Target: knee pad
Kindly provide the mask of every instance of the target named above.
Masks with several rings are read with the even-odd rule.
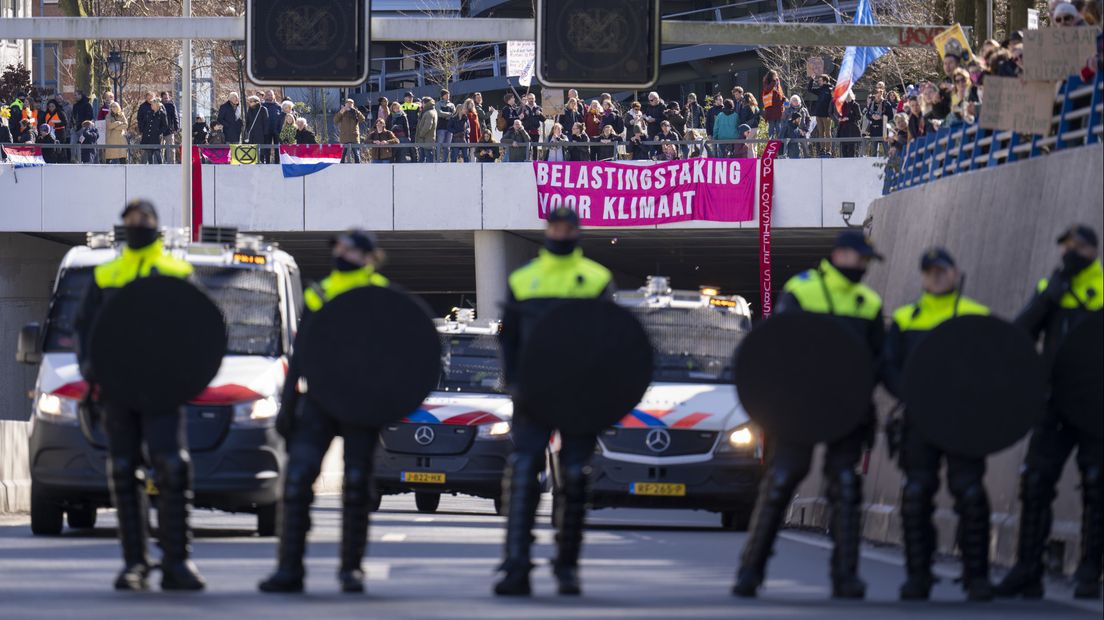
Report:
[[[344,500],[348,503],[367,503],[369,494],[369,489],[371,478],[369,472],[362,468],[356,467],[351,468],[347,467],[344,472],[343,493]]]
[[[589,468],[582,464],[573,464],[569,465],[561,463],[561,475],[565,497],[571,501],[585,501],[589,479]]]
[[[919,476],[909,475],[902,488],[902,499],[903,509],[907,510],[924,506],[930,507],[932,503],[932,499],[937,489],[936,481],[932,478],[927,476]]]
[[[1055,489],[1056,477],[1052,476],[1049,471],[1035,468],[1024,471],[1021,481],[1021,502],[1040,502],[1049,505],[1055,497]]]
[[[135,482],[138,465],[138,461],[130,456],[118,456],[109,458],[108,462],[110,478],[117,484],[129,484]]]
[[[183,450],[175,451],[154,455],[154,463],[158,484],[161,488],[177,491],[185,490],[189,485],[191,470],[190,456]]]

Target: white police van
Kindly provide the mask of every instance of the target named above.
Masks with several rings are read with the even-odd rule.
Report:
[[[164,245],[173,255],[194,265],[196,279],[224,313],[228,331],[228,350],[217,374],[207,389],[185,406],[187,433],[194,469],[195,506],[205,508],[256,513],[258,534],[275,534],[279,482],[286,460],[283,443],[275,431],[274,422],[287,369],[287,357],[302,303],[301,275],[293,257],[257,236],[239,235],[234,228],[202,228],[200,242],[191,242],[185,230],[164,230]],[[17,357],[25,363],[40,365],[34,393],[30,447],[31,494],[31,529],[36,536],[61,533],[65,517],[72,528],[94,527],[98,508],[110,506],[106,472],[107,445],[103,427],[79,404],[89,388],[79,371],[76,355],[74,321],[94,268],[119,256],[124,232],[118,228],[112,233],[88,233],[87,244],[70,249],[60,264],[45,323],[25,325],[20,335]]]
[[[642,289],[617,292],[615,302],[629,309],[643,323],[656,353],[653,381],[639,405],[616,425],[600,433],[591,466],[591,507],[595,509],[614,507],[683,508],[720,512],[723,527],[746,530],[764,467],[762,437],[738,401],[733,382],[733,353],[741,338],[751,329],[751,315],[748,303],[740,296],[720,296],[712,286],[693,290],[672,290],[666,277],[651,276]],[[553,503],[560,501],[559,486],[553,479]],[[553,440],[549,457],[555,460],[559,442]]]
[[[414,492],[417,510],[431,514],[436,511],[442,494],[464,494],[493,500],[496,513],[502,514],[502,478],[512,446],[510,435],[513,408],[511,398],[502,391],[502,372],[498,341],[500,321],[476,320],[472,310],[456,308],[448,318],[435,321],[442,347],[442,370],[438,386],[418,410],[382,429],[380,449],[376,453],[374,477],[377,491],[377,503],[382,495]]]

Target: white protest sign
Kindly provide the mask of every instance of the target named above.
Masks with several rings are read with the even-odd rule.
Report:
[[[525,87],[530,87],[533,78],[535,66],[535,41],[507,41],[507,76],[519,76],[519,84]]]
[[[1098,29],[1090,26],[1084,27],[1064,27],[1046,28],[1024,31],[1023,50],[1024,71],[1023,76],[1025,80],[1061,80],[1079,72],[1095,55]]]
[[[1033,9],[1029,8],[1027,11],[1027,29],[1032,30],[1038,29],[1039,25],[1039,12],[1037,9]]]
[[[1019,78],[987,76],[984,82],[984,99],[981,109],[980,126],[985,129],[996,130],[1011,130],[1018,133],[1047,136],[1050,132],[1055,96],[1055,85],[1050,82],[1023,82]]]

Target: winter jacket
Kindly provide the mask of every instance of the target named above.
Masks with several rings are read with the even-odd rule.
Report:
[[[155,113],[151,108],[150,113],[147,115],[145,124],[139,128],[141,136],[141,144],[161,144],[162,137],[170,133],[168,119],[164,109],[158,109]]]
[[[567,161],[590,161],[589,144],[590,139],[584,132],[577,135],[573,132],[568,134],[568,139],[571,145],[567,150],[566,157]]]
[[[810,94],[816,96],[816,102],[813,106],[812,110],[813,116],[820,118],[827,118],[831,116],[832,94],[832,86],[828,84],[822,86],[818,86],[814,79],[810,79],[806,90]]]
[[[91,102],[87,96],[82,95],[80,99],[73,105],[72,112],[72,126],[75,128],[80,128],[85,120],[96,121],[95,112],[92,107]]]
[[[568,149],[564,147],[569,141],[568,136],[561,134],[558,136],[550,136],[547,141],[551,144],[547,148],[544,159],[551,162],[568,161],[567,154]]]
[[[180,130],[180,120],[178,112],[174,102],[170,101],[166,102],[162,101],[162,108],[166,115],[170,132],[170,133],[174,133]]]
[[[414,142],[422,144],[430,144],[435,143],[438,124],[438,112],[434,109],[428,109],[418,118]]]
[[[399,111],[391,114],[385,121],[385,128],[393,133],[400,141],[409,140],[414,132],[415,126],[410,125],[409,116],[403,112]]]
[[[688,104],[685,109],[685,117],[686,119],[685,128],[700,129],[705,126],[705,114],[706,112],[702,106],[696,103],[692,104]]]
[[[736,112],[723,112],[716,117],[714,124],[713,138],[716,140],[733,140],[738,138],[736,130],[740,123]]]
[[[600,136],[593,141],[596,146],[596,158],[599,160],[617,160],[617,146],[624,141],[618,134],[613,134],[609,136]]]
[[[229,144],[241,143],[243,122],[239,115],[240,106],[236,107],[228,101],[220,106],[216,121],[218,124],[222,125],[225,142]]]
[[[709,108],[705,115],[705,126],[707,133],[711,136],[713,136],[715,129],[715,122],[717,117],[724,111],[724,107],[715,105]]]
[[[309,129],[298,129],[296,132],[295,143],[300,145],[307,144],[317,144],[317,140],[315,134]]]
[[[653,117],[652,121],[648,122],[647,126],[648,130],[648,135],[654,135],[659,133],[660,124],[665,117],[666,105],[661,99],[657,104],[645,103],[642,107],[642,111],[645,117]]]
[[[840,115],[840,120],[837,130],[837,137],[861,137],[861,127],[862,113],[857,102],[851,101],[844,103]]]
[[[774,121],[783,120],[783,113],[785,106],[786,99],[781,85],[776,83],[773,87],[766,86],[762,89],[760,99],[762,106],[762,114],[764,119],[768,121]]]
[[[123,114],[117,115],[109,115],[105,120],[107,134],[105,140],[106,145],[120,145],[125,148],[111,148],[105,149],[104,156],[104,160],[125,159],[128,157],[128,149],[124,147],[128,144],[127,135],[128,120]]]
[[[757,108],[750,108],[745,106],[740,111],[738,115],[739,124],[745,124],[754,130],[758,128],[762,117],[761,111]]]
[[[265,141],[265,128],[268,123],[268,111],[262,106],[258,104],[254,107],[247,107],[244,116],[244,120],[242,142],[252,144],[263,144]]]
[[[800,141],[807,137],[799,124],[795,124],[791,122],[786,122],[782,124],[779,139],[785,141],[784,153],[787,158],[801,158]]]
[[[354,107],[347,110],[343,108],[334,115],[334,122],[338,130],[339,141],[343,144],[352,144],[359,143],[360,139],[360,123],[364,122],[366,117],[361,111]]]
[[[83,127],[78,131],[76,140],[78,144],[85,145],[93,145],[97,143],[99,139],[99,133],[94,125],[87,127]],[[93,163],[95,158],[96,149],[87,147],[80,149],[80,157],[81,163]]]
[[[577,110],[564,109],[564,112],[557,117],[557,121],[562,127],[565,135],[570,134],[575,123],[583,122],[583,114]]]
[[[386,129],[381,132],[373,131],[368,133],[366,139],[367,143],[373,146],[369,150],[370,156],[372,160],[381,161],[387,161],[393,159],[393,149],[389,147],[384,147],[373,144],[378,141],[390,144],[398,144],[399,140],[392,131]]]
[[[526,106],[522,108],[522,116],[521,118],[523,126],[534,142],[539,141],[541,131],[545,118],[542,108],[538,105]]]
[[[508,146],[508,160],[512,162],[522,161],[526,161],[528,156],[528,143],[530,140],[528,133],[523,130],[517,132],[510,126],[503,134],[501,142],[504,146]],[[513,142],[519,144],[519,146],[513,146]]]
[[[264,132],[266,137],[274,137],[278,135],[282,126],[284,114],[280,103],[274,101],[270,102],[265,101],[261,105],[268,111],[268,121]]]

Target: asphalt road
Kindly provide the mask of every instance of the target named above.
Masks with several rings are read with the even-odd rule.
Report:
[[[336,496],[322,496],[316,504],[308,565],[308,595],[260,595],[255,583],[274,567],[275,540],[251,536],[253,517],[203,511],[195,513],[195,558],[210,586],[200,594],[116,593],[109,587],[121,563],[110,511],[102,511],[95,531],[69,531],[57,538],[32,538],[25,517],[0,518],[0,619],[112,618],[307,618],[516,619],[822,618],[871,619],[1028,619],[1101,618],[1102,604],[1074,602],[1064,584],[1051,584],[1045,602],[1005,601],[988,604],[966,604],[952,580],[959,567],[947,561],[936,568],[943,578],[930,604],[901,604],[895,596],[904,572],[899,552],[890,548],[866,548],[861,571],[871,587],[866,602],[836,602],[828,600],[828,540],[816,534],[788,531],[780,539],[762,598],[751,602],[733,598],[729,592],[743,535],[720,530],[717,515],[685,511],[607,510],[593,513],[582,564],[585,594],[582,598],[557,598],[545,560],[552,555],[552,533],[548,525],[549,501],[542,502],[536,551],[541,565],[534,573],[535,596],[528,600],[501,600],[489,595],[492,573],[499,559],[503,520],[493,515],[490,500],[445,497],[437,514],[418,514],[409,495],[385,497],[380,513],[373,515],[367,570],[369,593],[365,596],[338,594],[334,580],[340,514]]]

